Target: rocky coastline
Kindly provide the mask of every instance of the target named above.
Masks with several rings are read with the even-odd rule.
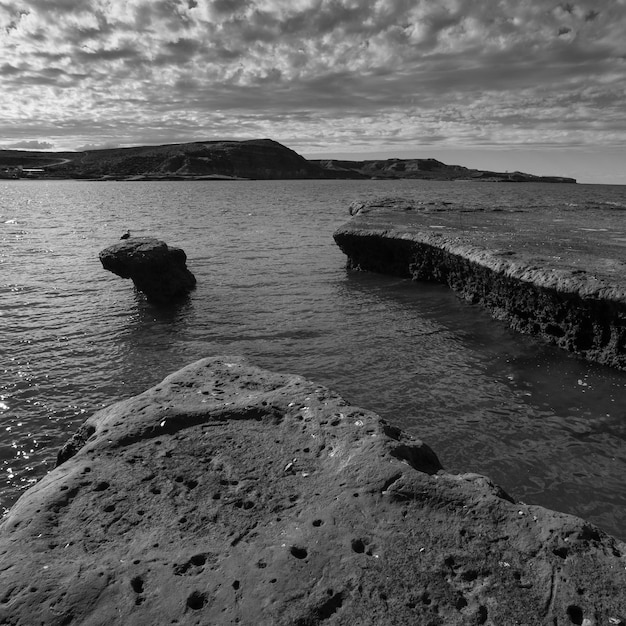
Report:
[[[518,502],[482,475],[446,473],[431,448],[365,409],[352,405],[330,390],[301,377],[262,370],[235,356],[200,360],[173,374],[148,391],[104,409],[89,418],[59,454],[58,466],[22,496],[0,525],[0,622],[13,625],[128,624],[370,625],[393,624],[468,625],[626,624],[626,545],[579,518]]]
[[[625,262],[626,241],[619,215],[609,209],[568,208],[468,208],[435,203],[425,204],[401,198],[379,198],[351,205],[352,219],[334,233],[335,241],[348,258],[347,268],[385,273],[421,281],[444,283],[469,302],[481,305],[519,332],[531,334],[589,360],[626,370],[626,293]]]
[[[78,152],[56,152],[0,150],[0,178],[112,180],[129,181],[230,181],[284,179],[415,179],[452,181],[577,183],[575,179],[559,176],[539,176],[518,172],[492,172],[445,164],[432,158],[408,159],[393,159],[362,161],[309,160],[278,142],[268,139],[256,139],[244,141],[199,141],[190,143],[103,149]]]

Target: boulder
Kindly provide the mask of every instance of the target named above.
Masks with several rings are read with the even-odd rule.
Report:
[[[624,624],[626,613],[626,545],[578,518],[517,502],[482,475],[446,473],[431,449],[369,411],[349,404],[333,391],[300,377],[264,371],[238,358],[210,358],[189,365],[142,394],[99,411],[86,421],[62,455],[60,464],[19,499],[0,525],[0,622],[13,625],[120,624],[379,625],[383,624],[508,625]]]
[[[137,289],[145,294],[148,300],[162,304],[182,298],[195,288],[196,279],[186,265],[186,254],[182,249],[169,246],[164,242],[154,238],[130,237],[101,251],[99,257],[104,268],[123,278],[131,278]]]

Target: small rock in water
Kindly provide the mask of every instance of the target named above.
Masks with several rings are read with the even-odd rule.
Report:
[[[138,290],[144,293],[149,300],[158,304],[166,304],[186,296],[196,286],[196,279],[186,265],[186,254],[182,249],[169,246],[164,242],[154,238],[146,238],[132,237],[128,231],[128,237],[122,236],[123,241],[100,251],[99,258],[104,268],[123,278],[130,278]]]

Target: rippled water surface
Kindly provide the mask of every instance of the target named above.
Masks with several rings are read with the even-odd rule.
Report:
[[[374,410],[428,442],[449,470],[484,472],[519,499],[583,516],[614,534],[626,539],[626,374],[583,362],[527,337],[515,335],[480,309],[459,300],[444,287],[345,270],[345,258],[332,240],[333,230],[348,219],[347,206],[352,200],[374,195],[402,194],[425,201],[512,206],[592,206],[615,212],[617,222],[626,219],[625,186],[460,184],[413,181],[106,182],[0,181],[0,502],[8,508],[25,488],[52,468],[57,449],[86,417],[102,406],[145,390],[180,367],[206,355],[241,354],[262,367],[305,375],[333,388],[350,401]],[[127,227],[136,235],[153,235],[184,249],[199,285],[187,303],[168,311],[154,308],[127,282],[101,269],[97,252],[116,242]]]

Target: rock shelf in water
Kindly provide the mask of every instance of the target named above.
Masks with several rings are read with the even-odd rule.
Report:
[[[125,279],[130,278],[137,289],[145,294],[147,299],[158,304],[166,304],[184,297],[195,288],[196,278],[186,266],[186,254],[182,249],[168,246],[166,243],[155,238],[131,237],[101,251],[99,257],[104,268]]]
[[[626,225],[621,211],[607,207],[542,207],[472,208],[435,202],[422,204],[400,198],[381,198],[353,204],[350,208],[352,219],[334,233],[335,241],[348,257],[348,267],[446,284],[468,301],[480,304],[518,331],[535,335],[585,358],[626,370]]]
[[[301,377],[261,370],[238,358],[210,358],[191,364],[139,396],[112,405],[90,417],[60,453],[60,464],[18,500],[0,526],[0,622],[14,625],[123,624],[372,625],[389,624],[594,625],[623,624],[626,616],[626,545],[578,518],[517,502],[481,475],[446,473],[432,450],[365,409],[350,405],[335,393]]]

